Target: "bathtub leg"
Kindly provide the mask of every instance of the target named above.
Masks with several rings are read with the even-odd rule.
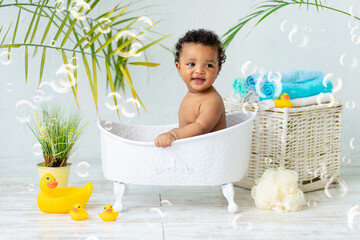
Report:
[[[122,198],[124,194],[125,190],[125,184],[121,182],[114,181],[114,188],[115,200],[116,198],[114,205],[113,203],[113,207],[114,211],[118,211],[121,212],[123,208],[122,202]]]
[[[234,200],[234,190],[233,185],[232,183],[222,184],[222,190],[223,194],[227,200],[229,204],[228,207],[228,211],[231,213],[236,213],[238,211],[238,207]]]

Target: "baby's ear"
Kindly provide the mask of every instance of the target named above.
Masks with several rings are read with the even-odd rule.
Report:
[[[176,61],[175,64],[178,71],[180,71],[180,66],[179,62]]]
[[[218,71],[217,75],[218,74],[219,74],[221,70],[221,66],[222,67],[220,64]]]

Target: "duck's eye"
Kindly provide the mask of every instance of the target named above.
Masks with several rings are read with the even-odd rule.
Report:
[[[47,177],[46,180],[49,181],[49,177]]]
[[[55,177],[54,180],[55,181],[56,181]]]
[[[80,208],[80,206],[77,207]]]
[[[106,209],[105,206],[104,209]]]

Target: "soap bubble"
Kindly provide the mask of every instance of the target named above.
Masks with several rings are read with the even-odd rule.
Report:
[[[342,158],[342,162],[344,162],[346,164],[350,164],[351,163],[351,159],[345,156]]]
[[[55,3],[56,11],[59,12],[63,12],[61,11],[65,10],[66,6],[66,3],[64,3],[64,0],[56,0]]]
[[[109,131],[112,129],[112,122],[110,121],[106,121],[105,124],[104,128]]]
[[[241,67],[241,72],[242,76],[246,77],[247,75],[247,69],[249,65],[250,65],[252,61],[250,60],[246,61]]]
[[[86,168],[89,168],[90,166],[90,164],[89,163],[85,161],[82,161],[78,163],[77,167],[80,168],[83,166]],[[82,172],[78,170],[77,173],[78,176],[83,178],[88,176],[89,174],[89,172]]]
[[[44,102],[51,101],[53,98],[52,94],[46,95],[44,90],[40,89],[37,89],[35,92],[35,97],[39,97],[39,100],[41,97],[41,102]]]
[[[293,24],[292,29],[289,33],[288,36],[288,40],[291,42],[293,42],[293,38],[294,34],[298,31],[298,27],[297,24]]]
[[[123,99],[120,95],[120,94],[116,92],[112,92],[108,94],[105,104],[108,109],[112,110],[116,110],[120,108],[123,104]],[[113,105],[114,101],[113,99],[115,96],[117,103],[116,105]],[[110,103],[111,102],[113,103]]]
[[[316,207],[317,206],[317,202],[314,200],[309,200],[307,203],[308,207]]]
[[[322,181],[326,181],[328,176],[327,175],[327,171],[322,171],[320,175],[321,182]]]
[[[4,65],[9,65],[11,63],[10,52],[8,51],[3,51],[0,53],[1,63]]]
[[[160,202],[162,206],[165,202],[166,203],[170,206],[172,206],[172,203],[168,200],[163,200]]]
[[[270,157],[266,157],[265,160],[265,162],[269,164],[272,163],[272,159]]]
[[[339,61],[341,66],[344,66],[349,65],[351,69],[355,68],[358,64],[358,58],[356,57],[352,57],[352,61],[350,65],[350,63],[348,59],[347,61],[347,64],[344,59],[346,59],[344,58],[348,55],[345,53],[344,53],[340,56]],[[347,60],[348,58],[346,58]]]
[[[341,197],[345,197],[347,195],[348,191],[348,187],[346,183],[343,179],[339,179],[339,190],[341,193]]]
[[[40,88],[41,88],[46,85],[49,85],[55,92],[60,93],[67,93],[70,89],[73,86],[77,84],[77,80],[74,76],[73,72],[77,67],[71,64],[65,64],[61,66],[60,66],[55,73],[56,74],[52,74],[51,81],[47,82],[43,82],[40,84]]]
[[[349,145],[351,149],[355,149],[354,143],[355,137],[352,137],[350,140]]]
[[[83,27],[82,30],[82,35],[81,33],[82,37],[88,38],[90,36],[87,34],[90,29],[87,27]]]
[[[139,43],[135,43],[133,42],[132,41],[130,50],[119,50],[118,49],[117,54],[123,57],[129,58],[135,56],[133,57],[137,57],[141,56],[142,53],[136,53],[138,49],[142,48],[142,45]],[[126,30],[126,31],[119,32],[116,37],[116,42],[117,42],[122,38],[129,39],[134,37],[138,38],[138,37],[135,33]],[[113,48],[116,49],[116,48],[117,47]]]
[[[29,184],[28,189],[30,192],[34,191],[35,185],[33,184]]]
[[[158,208],[152,208],[147,212],[150,213],[157,213],[158,217],[159,215],[161,219],[166,215]],[[147,227],[154,228],[156,227],[156,224],[152,223],[151,223],[145,218],[144,217],[144,221],[147,226]]]
[[[140,102],[136,99],[132,98],[128,98],[124,104],[124,105],[121,109],[122,114],[126,117],[131,118],[135,117],[135,112],[140,106]],[[129,110],[129,108],[134,110],[133,111]]]
[[[282,32],[286,32],[285,31],[284,27],[287,21],[288,20],[283,20],[280,25],[280,28]]]
[[[37,143],[33,145],[33,154],[36,156],[42,156],[43,154],[42,149],[42,145],[39,143]]]
[[[108,18],[104,18],[104,17],[100,19],[99,22],[101,23],[98,28],[98,29],[100,32],[105,34],[110,32],[111,31],[110,26],[111,25],[107,26],[110,22],[111,23],[113,22]]]
[[[334,181],[335,180],[334,176],[332,176],[329,181],[326,185],[324,191],[325,191],[325,195],[329,198],[333,198],[334,194],[337,192],[338,194],[340,191],[341,195],[339,196],[344,197],[348,192],[348,188],[346,183],[343,179],[339,178],[338,179],[339,183],[338,188],[335,189],[330,192],[330,186]],[[335,192],[335,193],[331,193],[331,192]]]
[[[70,10],[71,15],[78,20],[82,21],[86,20],[86,16],[84,12],[83,14],[82,12],[84,9],[85,11],[90,9],[90,5],[89,4],[82,0],[75,0],[75,6],[71,7]]]
[[[21,123],[27,123],[31,121],[33,112],[37,109],[30,101],[25,100],[21,100],[16,103],[17,120]]]
[[[302,48],[307,46],[310,40],[309,33],[310,32],[305,31],[303,35],[303,42],[298,46]]]
[[[232,222],[233,228],[238,230],[241,231],[252,231],[253,226],[253,222],[248,221],[240,214],[236,214],[233,219]]]
[[[360,215],[360,206],[358,205],[354,205],[356,206],[352,206],[347,213],[347,217],[348,223],[349,228],[353,229],[354,227],[354,220],[356,216]]]
[[[339,91],[342,87],[342,79],[343,78],[339,77],[335,80],[337,80],[337,84],[335,86],[333,81],[332,84],[333,82],[333,90],[332,92],[334,93]],[[330,81],[335,78],[333,74],[331,73],[330,73],[326,75],[325,76],[323,79],[323,83],[324,87],[327,87],[327,81]]]
[[[347,109],[354,109],[355,107],[355,102],[353,101],[347,101],[345,105]]]
[[[14,84],[10,82],[6,84],[6,91],[9,92],[13,92],[13,86]]]

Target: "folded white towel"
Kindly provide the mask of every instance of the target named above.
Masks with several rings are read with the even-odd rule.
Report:
[[[293,103],[293,107],[297,107],[315,104],[323,104],[336,101],[335,100],[333,93],[322,93],[320,94],[308,97],[292,99],[289,101]],[[274,108],[275,108],[275,100],[264,100],[257,103],[259,104],[259,108],[263,110],[268,110]]]

